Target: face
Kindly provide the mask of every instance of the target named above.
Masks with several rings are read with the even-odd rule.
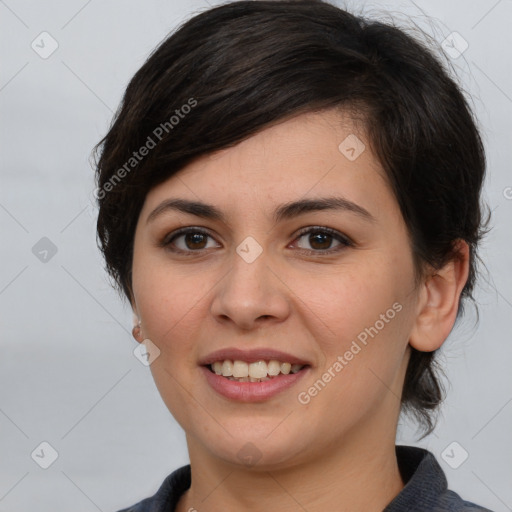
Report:
[[[134,240],[133,277],[133,306],[142,323],[142,338],[150,340],[161,351],[150,367],[163,401],[186,432],[190,452],[239,465],[253,459],[263,468],[283,467],[330,455],[334,450],[394,440],[402,386],[409,353],[408,342],[416,311],[413,260],[406,227],[384,173],[370,149],[364,133],[340,113],[332,110],[321,113],[304,114],[266,129],[234,147],[200,158],[149,192],[139,217]]]

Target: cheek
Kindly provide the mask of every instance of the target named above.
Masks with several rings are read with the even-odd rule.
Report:
[[[211,420],[193,398],[199,395],[194,390],[194,381],[197,369],[197,342],[201,337],[200,331],[206,312],[204,298],[211,286],[203,273],[180,273],[173,269],[150,264],[146,262],[139,272],[134,269],[134,291],[144,327],[143,334],[160,348],[160,356],[151,364],[150,369],[156,386],[163,400],[171,414],[186,431],[194,431],[194,424],[201,418],[200,424],[208,425]]]
[[[171,348],[179,349],[183,344],[172,347],[172,340],[179,336],[180,339],[193,341],[188,330],[191,323],[190,319],[197,316],[202,300],[213,284],[208,278],[208,274],[199,270],[192,271],[188,265],[172,266],[165,262],[165,257],[152,257],[146,254],[143,258],[138,258],[137,251],[134,256],[133,269],[133,287],[136,303],[141,317],[145,335],[164,350]]]
[[[390,262],[376,258],[365,261],[361,258],[361,263],[339,268],[336,272],[296,277],[294,281],[294,293],[304,301],[306,308],[302,307],[303,311],[309,311],[308,316],[315,325],[310,325],[310,331],[314,333],[323,350],[328,353],[339,353],[352,340],[356,339],[359,334],[363,333],[360,338],[364,338],[364,332],[376,324],[379,331],[389,330],[388,327],[398,315],[396,306],[393,310],[393,304],[401,301],[408,286],[407,271],[398,272],[397,268],[404,269],[404,266],[391,266]]]
[[[307,284],[316,283],[314,292],[309,291],[308,297],[306,285],[299,293],[308,298],[307,304],[311,323],[308,328],[315,336],[315,340],[324,357],[320,365],[325,371],[317,388],[326,390],[323,401],[341,400],[347,406],[352,403],[356,409],[361,400],[373,402],[387,389],[383,382],[389,386],[399,371],[407,344],[412,310],[408,293],[412,284],[412,276],[404,260],[399,264],[391,259],[375,258],[373,262],[340,271],[337,277],[332,276],[307,280]]]

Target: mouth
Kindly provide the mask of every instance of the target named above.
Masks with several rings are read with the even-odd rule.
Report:
[[[283,375],[296,374],[308,365],[280,361],[275,359],[265,360],[260,360],[253,362],[249,362],[238,360],[225,359],[216,361],[206,366],[212,373],[225,378],[231,381],[256,383],[269,381]]]
[[[209,386],[217,393],[228,399],[243,402],[261,402],[267,400],[297,384],[310,371],[311,366],[307,361],[299,359],[292,355],[270,349],[257,349],[246,351],[235,349],[226,349],[211,354],[199,362],[203,374]]]

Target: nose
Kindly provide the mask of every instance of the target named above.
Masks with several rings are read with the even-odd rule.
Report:
[[[289,314],[290,306],[289,295],[290,291],[286,284],[286,279],[270,266],[272,263],[263,251],[253,262],[247,262],[235,252],[234,254],[231,268],[216,288],[216,292],[211,305],[211,314],[221,323],[232,323],[242,330],[252,330],[264,325],[276,324],[285,320]]]

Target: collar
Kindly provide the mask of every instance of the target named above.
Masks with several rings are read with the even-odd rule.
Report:
[[[401,445],[396,445],[395,448],[399,470],[405,485],[399,494],[387,505],[383,512],[400,512],[408,510],[414,510],[418,503],[426,504],[427,510],[434,510],[440,498],[447,490],[447,481],[444,472],[432,453],[423,448]]]

